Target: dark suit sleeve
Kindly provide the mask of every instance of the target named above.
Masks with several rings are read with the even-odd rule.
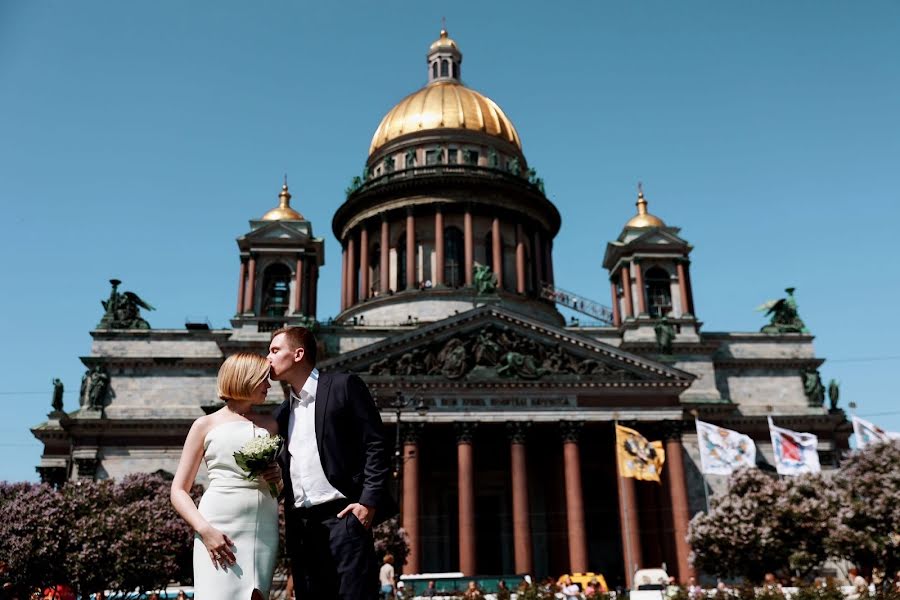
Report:
[[[349,403],[353,416],[358,422],[363,438],[364,463],[362,488],[359,503],[369,506],[379,506],[387,490],[387,480],[389,468],[385,451],[385,443],[381,416],[365,383],[357,375],[351,375],[347,381]]]

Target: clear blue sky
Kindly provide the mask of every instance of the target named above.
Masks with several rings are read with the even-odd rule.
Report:
[[[326,265],[320,278],[320,317],[337,313],[340,257],[329,223],[352,176],[361,171],[373,132],[386,110],[425,82],[425,51],[437,35],[442,15],[464,54],[465,83],[497,100],[518,128],[529,162],[537,168],[564,220],[554,248],[557,284],[608,304],[608,279],[600,264],[605,246],[634,212],[635,184],[643,180],[650,208],[694,244],[693,275],[697,309],[707,331],[757,331],[765,320],[753,308],[795,286],[802,316],[815,335],[824,378],[843,382],[842,404],[854,399],[861,414],[892,430],[900,430],[900,412],[894,374],[900,367],[900,327],[894,304],[900,293],[896,227],[900,214],[900,6],[894,1],[624,2],[236,2],[6,1],[0,2],[0,204],[3,213],[0,372],[0,479],[33,479],[41,448],[29,432],[50,410],[51,378],[60,376],[66,385],[66,410],[75,410],[82,366],[112,276],[159,309],[146,317],[155,328],[182,328],[186,316],[207,316],[215,327],[226,327],[235,308],[238,260],[235,238],[276,202],[282,175],[287,172],[295,205],[326,240]]]

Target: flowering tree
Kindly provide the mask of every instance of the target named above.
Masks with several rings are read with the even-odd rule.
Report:
[[[819,475],[779,479],[756,469],[743,469],[731,476],[728,493],[713,498],[710,513],[696,515],[690,524],[689,541],[694,553],[693,560],[696,567],[710,574],[729,577],[739,575],[759,582],[766,572],[805,573],[825,559],[824,540],[828,532],[829,502],[821,494],[825,486]]]
[[[889,575],[900,569],[900,467],[900,442],[893,441],[870,446],[850,454],[834,478],[832,490],[835,497],[836,509],[828,545],[833,555],[844,558],[860,565],[882,567]]]
[[[172,579],[189,580],[191,573],[192,532],[172,508],[169,499],[169,483],[157,475],[131,475],[120,481],[71,482],[58,491],[46,485],[20,484],[0,486],[0,508],[4,517],[0,522],[0,558],[5,558],[9,564],[12,581],[21,592],[62,582],[73,584],[83,594],[109,589],[115,590],[152,589],[163,587]],[[199,487],[192,493],[199,496]]]
[[[394,565],[398,573],[405,563],[409,552],[409,537],[403,528],[399,526],[399,522],[398,517],[394,517],[383,522],[374,528],[375,553],[379,564],[381,563],[385,554],[390,553],[394,558]]]

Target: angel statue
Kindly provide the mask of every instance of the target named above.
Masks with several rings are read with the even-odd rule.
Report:
[[[497,278],[489,266],[476,263],[474,267],[473,279],[477,294],[482,295],[494,294],[497,290],[498,284]]]
[[[145,302],[136,294],[129,291],[122,293],[118,293],[118,285],[122,282],[117,279],[111,279],[112,289],[109,299],[100,303],[106,311],[97,327],[97,329],[150,329],[150,324],[140,316],[140,307],[149,310],[155,310],[154,307]]]
[[[762,312],[766,311],[765,316],[770,318],[770,323],[761,328],[761,332],[778,334],[783,333],[808,333],[806,326],[799,316],[796,302],[793,295],[795,288],[791,287],[785,289],[787,298],[767,301],[755,310]]]

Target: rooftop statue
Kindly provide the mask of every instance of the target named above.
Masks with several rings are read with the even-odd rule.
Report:
[[[109,299],[100,303],[106,311],[97,327],[97,329],[150,329],[149,323],[140,316],[140,308],[156,310],[133,292],[118,293],[118,285],[122,282],[117,279],[111,279],[112,289]]]
[[[657,350],[660,354],[667,355],[672,355],[673,343],[676,336],[675,328],[668,320],[667,315],[663,315],[657,322],[654,327],[655,337],[656,335]]]
[[[799,315],[797,305],[793,295],[795,288],[791,287],[785,289],[787,298],[767,301],[755,310],[760,311],[767,311],[765,316],[770,317],[770,323],[761,328],[761,332],[774,334],[787,333],[808,333],[808,330]]]
[[[54,378],[52,381],[53,386],[52,407],[54,412],[61,412],[63,409],[63,402],[64,386],[62,382],[59,378]]]
[[[840,385],[838,381],[834,379],[831,379],[828,385],[828,395],[830,403],[831,410],[836,410],[838,407],[840,392]]]

